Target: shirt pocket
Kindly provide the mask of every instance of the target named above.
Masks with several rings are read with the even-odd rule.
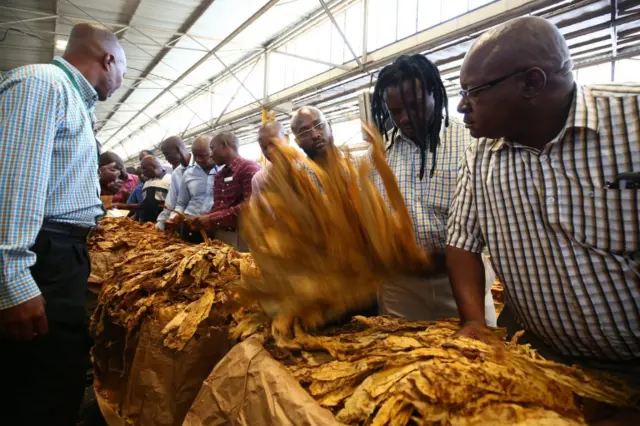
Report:
[[[621,190],[601,188],[583,187],[581,194],[569,194],[564,199],[564,205],[560,206],[559,216],[561,227],[581,245],[598,249],[616,254],[630,253],[639,249],[640,229],[639,201],[638,190],[632,189]]]

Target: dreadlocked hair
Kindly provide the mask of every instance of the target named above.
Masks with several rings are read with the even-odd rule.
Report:
[[[387,142],[391,141],[387,149],[391,149],[399,132],[395,122],[390,136],[385,124],[391,118],[384,99],[384,94],[387,88],[398,86],[404,108],[408,111],[407,104],[402,86],[403,82],[408,81],[412,83],[416,100],[418,97],[416,81],[420,81],[423,103],[429,94],[433,96],[434,102],[434,110],[433,115],[428,122],[419,122],[413,113],[409,115],[416,141],[421,153],[420,180],[424,177],[426,154],[427,149],[432,155],[432,165],[430,171],[430,178],[434,174],[436,162],[436,149],[440,142],[440,132],[444,115],[445,127],[449,127],[448,100],[445,88],[437,68],[431,61],[421,54],[410,55],[402,55],[391,64],[383,68],[379,73],[372,97],[371,106],[371,111],[374,123]]]

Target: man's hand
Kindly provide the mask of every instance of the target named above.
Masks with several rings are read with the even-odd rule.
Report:
[[[456,333],[454,337],[465,337],[481,341],[485,343],[490,344],[495,343],[496,341],[500,342],[498,338],[494,335],[488,327],[484,324],[473,321],[470,321],[463,324],[462,328]]]
[[[505,349],[504,342],[497,337],[486,325],[486,323],[482,322],[469,321],[463,324],[462,328],[454,336],[454,338],[465,337],[481,341],[486,344],[494,348],[497,359],[500,360],[504,358],[505,354]]]
[[[44,308],[45,302],[41,295],[20,304],[0,311],[0,331],[4,337],[15,340],[28,341],[39,335],[44,335],[48,333],[48,323]]]
[[[100,167],[99,171],[100,175],[100,181],[106,184],[114,181],[120,177],[120,171],[116,167],[116,163],[111,163]]]
[[[204,216],[199,216],[191,218],[189,222],[189,226],[192,231],[201,230],[208,230],[212,228],[211,219],[206,215],[202,215]]]
[[[122,187],[124,183],[125,182],[118,177],[116,177],[113,181],[109,182],[106,186],[109,192],[112,192],[113,194],[114,195],[118,193]],[[128,198],[128,195],[126,195],[126,198]]]
[[[170,219],[164,222],[164,230],[167,231],[172,232],[177,230],[179,226],[179,222],[178,224],[174,219]]]

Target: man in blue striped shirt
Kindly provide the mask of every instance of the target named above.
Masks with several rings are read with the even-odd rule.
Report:
[[[214,201],[214,179],[217,172],[217,168],[212,158],[212,152],[210,148],[211,136],[201,135],[194,140],[192,147],[192,158],[194,159],[195,165],[186,169],[182,177],[182,182],[180,190],[179,188],[175,212],[171,214],[171,220],[167,221],[165,224],[168,229],[174,226],[174,219],[178,213],[193,217],[203,215],[207,213],[212,209]],[[202,242],[202,238],[201,233],[189,230],[189,227],[182,224],[180,231],[182,238],[189,242],[198,243]]]
[[[20,425],[24,424],[73,425],[83,395],[88,344],[85,304],[90,264],[85,240],[103,211],[99,195],[98,150],[92,127],[96,100],[105,100],[122,85],[126,64],[125,54],[116,37],[110,31],[87,24],[79,24],[72,29],[64,55],[47,64],[25,66],[6,73],[0,81],[0,239],[0,373],[3,383],[10,384],[11,392],[5,394],[2,414],[3,424]]]

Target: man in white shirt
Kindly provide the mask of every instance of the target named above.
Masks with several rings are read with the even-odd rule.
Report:
[[[168,193],[165,202],[165,208],[157,218],[156,228],[164,231],[164,223],[170,217],[172,209],[174,209],[176,205],[182,183],[183,175],[187,168],[193,166],[193,159],[182,139],[177,136],[171,136],[162,142],[160,148],[167,161],[171,164],[173,170],[170,174],[170,183]]]
[[[186,216],[199,216],[207,213],[212,209],[214,201],[214,179],[217,172],[217,168],[212,158],[212,152],[210,148],[211,136],[203,135],[196,138],[192,146],[192,157],[195,161],[195,165],[186,169],[182,177],[182,185],[178,192],[178,199],[174,210],[169,220],[165,222],[165,229],[172,229],[177,226],[175,219],[178,214],[182,214]],[[184,226],[180,225],[180,233],[183,239],[196,243],[202,242],[202,238],[200,233],[191,231],[188,226]]]

